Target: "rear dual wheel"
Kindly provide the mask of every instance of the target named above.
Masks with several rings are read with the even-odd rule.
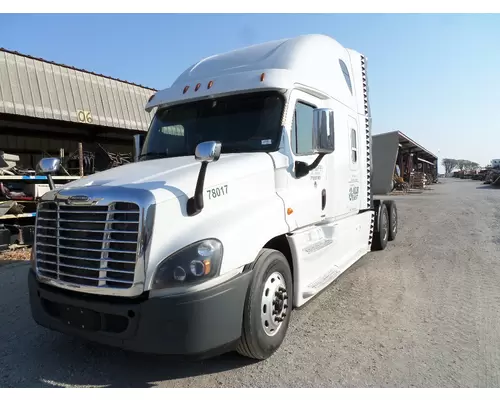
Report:
[[[387,245],[390,227],[389,229],[389,216],[388,211],[386,206],[383,202],[379,207],[378,214],[378,228],[373,234],[372,249],[377,251],[385,249]]]
[[[388,241],[392,241],[396,239],[398,228],[398,217],[396,203],[393,201],[388,201],[380,204],[378,211],[378,230],[374,232],[372,244],[372,250],[383,250],[386,248]]]
[[[389,233],[388,240],[391,241],[395,240],[396,236],[397,236],[398,226],[398,219],[396,203],[392,201],[387,204],[389,217]]]

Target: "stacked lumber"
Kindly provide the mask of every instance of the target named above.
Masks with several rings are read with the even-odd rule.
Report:
[[[413,188],[424,189],[428,181],[425,174],[421,172],[415,172],[413,178]]]

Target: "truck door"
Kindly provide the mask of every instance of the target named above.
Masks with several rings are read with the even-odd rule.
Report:
[[[316,223],[325,217],[327,193],[327,161],[328,157],[324,157],[320,164],[306,176],[298,179],[292,170],[291,174],[287,202],[293,210],[293,214],[288,217],[291,226],[300,227]],[[313,110],[319,107],[319,99],[298,90],[294,90],[291,95],[287,116],[287,121],[291,121],[290,127],[290,145],[293,164],[297,161],[301,161],[310,165],[318,157],[312,151]]]

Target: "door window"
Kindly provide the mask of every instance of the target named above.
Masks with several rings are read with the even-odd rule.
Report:
[[[352,164],[356,164],[358,159],[357,137],[357,134],[355,129],[351,129],[350,141],[351,143],[351,162]]]
[[[293,154],[300,155],[308,155],[313,154],[312,147],[313,112],[315,107],[301,102],[297,102],[292,122],[292,133],[291,137]]]

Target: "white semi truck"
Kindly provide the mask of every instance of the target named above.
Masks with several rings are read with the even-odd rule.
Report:
[[[393,201],[374,200],[370,185],[372,174],[370,118],[366,57],[325,35],[307,35],[257,45],[203,59],[183,72],[170,88],[155,93],[145,108],[156,113],[141,147],[138,162],[97,173],[48,192],[39,203],[29,285],[31,312],[36,323],[53,330],[134,351],[162,354],[211,355],[236,349],[240,354],[257,359],[269,358],[280,346],[288,329],[292,310],[309,302],[348,268],[373,249],[383,249],[397,234],[397,210]],[[42,159],[38,169],[50,177],[59,167],[59,159]]]

